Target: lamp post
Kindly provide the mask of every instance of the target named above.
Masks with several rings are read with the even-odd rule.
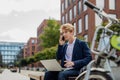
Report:
[[[2,55],[0,50],[0,67],[2,67]]]
[[[19,58],[19,74],[21,71],[21,63]],[[20,56],[20,55],[19,54],[19,56]]]
[[[19,65],[19,74],[21,71],[21,59],[22,55],[21,51],[21,47],[19,47],[20,50],[18,55]]]

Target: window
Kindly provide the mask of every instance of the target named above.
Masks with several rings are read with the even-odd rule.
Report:
[[[102,20],[96,13],[95,16],[95,26],[97,26],[101,25],[102,21]]]
[[[80,15],[81,9],[81,1],[79,1],[78,6],[78,15]]]
[[[1,55],[4,55],[4,51],[1,51]]]
[[[88,30],[88,15],[85,15],[85,23],[84,21],[85,25],[85,30]]]
[[[66,12],[66,24],[68,21],[68,16]]]
[[[64,3],[62,3],[61,10],[62,8],[62,14],[64,11]]]
[[[34,44],[35,42],[35,40],[32,40],[31,43]]]
[[[116,14],[108,14],[110,17],[115,18],[116,18]]]
[[[70,9],[69,14],[69,19],[71,22],[72,18],[72,9]]]
[[[32,55],[34,55],[34,52],[32,52]]]
[[[68,7],[72,2],[72,0],[68,0]]]
[[[73,3],[75,0],[72,0]]]
[[[109,9],[115,9],[115,0],[109,0]]]
[[[83,11],[86,11],[87,10],[87,6],[85,5],[84,4],[85,0],[83,0]]]
[[[74,19],[76,16],[76,4],[74,7]]]
[[[35,51],[35,46],[32,46],[32,51]]]
[[[88,35],[84,35],[84,39],[87,43],[88,41]]]
[[[82,19],[79,19],[78,22],[78,33],[81,33],[82,31]]]
[[[102,9],[104,8],[104,0],[96,0],[96,6]]]
[[[64,24],[64,16],[62,16],[62,24]]]
[[[74,22],[73,26],[74,24],[74,35],[76,35],[76,23]]]
[[[68,0],[64,0],[65,2],[65,10],[68,6]]]

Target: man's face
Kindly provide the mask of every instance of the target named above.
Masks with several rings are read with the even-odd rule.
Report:
[[[64,37],[66,41],[70,39],[73,35],[73,32],[70,32],[66,30],[62,30],[62,34]]]

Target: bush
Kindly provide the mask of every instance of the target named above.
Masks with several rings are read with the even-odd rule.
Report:
[[[36,55],[34,56],[36,61],[42,60],[45,59],[55,59],[56,57],[56,53],[57,47],[55,46],[56,47],[47,48],[42,51],[37,53],[38,54],[34,54]]]
[[[48,59],[55,59],[56,58],[56,54],[57,46],[56,46],[49,48],[45,48],[44,50],[39,52],[34,55],[34,56],[23,59],[21,61],[22,66],[27,66],[25,65],[30,64],[41,60]]]

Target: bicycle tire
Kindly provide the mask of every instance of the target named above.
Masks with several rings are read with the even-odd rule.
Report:
[[[98,71],[92,71],[90,75],[88,80],[113,80],[111,76],[106,73]],[[81,76],[76,80],[84,80],[85,74]]]

